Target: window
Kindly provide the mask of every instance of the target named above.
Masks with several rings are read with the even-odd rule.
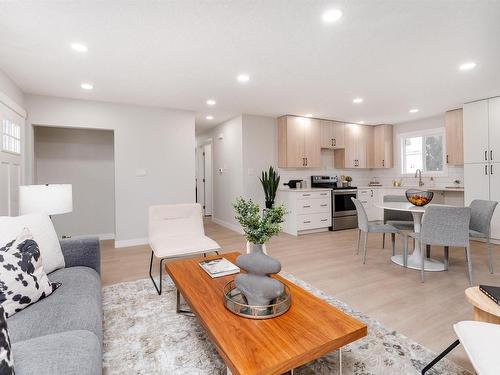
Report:
[[[401,134],[401,165],[403,174],[414,174],[418,168],[423,172],[430,173],[442,173],[444,170],[444,142],[443,129],[439,129],[418,134]]]
[[[20,126],[4,118],[2,126],[2,151],[18,154],[22,153],[21,152],[21,130]]]

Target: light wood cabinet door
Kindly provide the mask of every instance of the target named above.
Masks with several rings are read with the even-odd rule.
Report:
[[[449,165],[464,165],[464,154],[463,131],[463,109],[455,109],[457,110],[447,111],[445,115],[445,124],[446,146],[446,160]]]
[[[465,104],[463,108],[463,128],[464,150],[464,163],[478,163],[487,162],[489,159],[489,148],[488,139],[489,117],[488,100],[481,101]]]
[[[334,144],[333,137],[334,139],[333,130],[333,121],[325,120],[320,120],[321,138],[321,148],[330,149],[334,149]]]
[[[311,119],[305,118],[305,124],[303,128],[304,130],[304,148],[305,166],[311,168],[319,168],[321,165],[321,130],[320,121],[315,119]]]
[[[289,116],[286,118],[287,132],[287,167],[305,167],[305,140],[304,136],[305,132],[305,119],[298,117]]]
[[[358,150],[358,142],[359,130],[358,125],[352,124],[345,124],[345,141],[344,160],[344,164],[343,168],[357,168]]]
[[[331,123],[332,128],[333,146],[334,149],[340,149],[345,147],[345,124],[341,122],[332,121],[332,125]]]
[[[374,128],[373,126],[355,125],[358,126],[357,150],[356,161],[357,159],[356,168],[373,168],[373,158],[374,152],[373,148]]]
[[[374,129],[373,143],[374,153],[373,168],[393,168],[393,125],[376,125]]]
[[[496,163],[500,163],[500,98],[496,97],[488,100],[489,112],[489,155],[488,155],[490,162]],[[500,186],[496,187],[500,189]]]

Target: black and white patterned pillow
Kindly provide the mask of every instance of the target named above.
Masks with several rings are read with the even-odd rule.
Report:
[[[11,346],[10,339],[8,334],[7,325],[6,315],[4,309],[0,305],[0,374],[5,375],[14,375],[14,365],[11,350]]]
[[[30,305],[48,296],[60,286],[60,283],[51,283],[48,278],[43,268],[39,248],[28,229],[25,227],[21,234],[15,239],[0,249],[0,303],[5,311],[7,317],[9,317]]]

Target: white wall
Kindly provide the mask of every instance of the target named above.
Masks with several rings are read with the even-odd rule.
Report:
[[[277,119],[269,117],[243,114],[242,117],[243,132],[242,136],[243,142],[243,178],[244,196],[251,199],[263,208],[265,203],[265,198],[262,186],[259,179],[262,171],[267,170],[272,165],[275,169],[277,165]]]
[[[103,129],[114,130],[115,152],[115,196],[116,246],[129,246],[147,242],[147,217],[148,207],[155,204],[195,202],[195,121],[193,112],[168,109],[59,98],[33,95],[27,95],[26,102],[30,124],[49,126]],[[146,175],[142,177],[135,175],[144,171]]]
[[[0,69],[0,93],[7,97],[19,107],[24,108],[25,106],[25,100],[24,95],[18,86]],[[2,99],[0,96],[0,101]]]
[[[54,183],[72,183],[73,197],[73,212],[62,215],[54,215],[53,220],[56,230],[60,236],[65,235],[77,236],[86,235],[98,235],[102,239],[114,238],[115,225],[114,212],[114,146],[113,131],[103,130],[46,127],[36,126],[35,131],[35,180],[37,184]]]

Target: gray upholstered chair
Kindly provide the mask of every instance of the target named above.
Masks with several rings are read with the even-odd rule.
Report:
[[[392,242],[392,252],[395,256],[395,235],[400,233],[399,229],[387,224],[370,224],[365,210],[362,204],[359,200],[355,198],[351,198],[355,205],[357,213],[358,219],[358,233],[357,250],[357,254],[359,254],[359,250],[361,237],[361,232],[365,233],[364,234],[364,247],[363,264],[365,264],[366,260],[368,233],[390,233]],[[406,241],[403,241],[405,248],[406,250]]]
[[[383,222],[385,224],[391,225],[401,230],[407,230],[412,231],[414,227],[413,217],[411,212],[404,211],[392,210],[384,209],[384,213]],[[384,202],[408,202],[406,196],[402,195],[386,195],[382,198]],[[384,249],[385,245],[385,233],[383,233],[382,246]]]
[[[481,239],[486,240],[488,253],[488,264],[490,273],[493,273],[492,253],[490,236],[492,216],[498,203],[499,202],[486,200],[473,200],[470,205],[471,214],[469,234],[471,238]]]
[[[426,255],[422,248],[425,244],[428,249],[430,245],[444,246],[445,269],[448,270],[449,251],[449,247],[461,247],[465,248],[465,252],[469,279],[470,284],[472,285],[472,265],[470,253],[469,236],[469,226],[471,214],[471,209],[468,207],[460,207],[437,205],[429,205],[426,209],[422,219],[421,229],[420,233],[409,233],[410,236],[420,241],[422,251],[421,270],[421,279],[424,283],[424,261]]]

